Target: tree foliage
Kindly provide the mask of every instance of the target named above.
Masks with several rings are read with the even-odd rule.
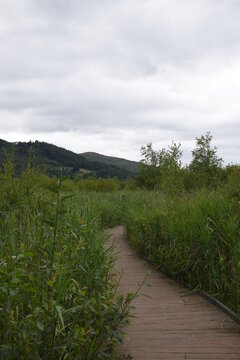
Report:
[[[174,142],[167,149],[163,148],[158,151],[154,150],[151,143],[147,144],[147,146],[142,146],[141,150],[142,158],[139,173],[136,179],[137,183],[141,186],[148,188],[159,188],[171,193],[176,191],[179,191],[182,187],[182,182],[180,174],[181,172],[181,158],[182,154],[181,145]]]
[[[109,178],[116,177],[122,180],[134,177],[135,173],[131,171],[123,166],[119,167],[117,161],[111,164],[99,161],[91,160],[73,152],[57,146],[43,142],[36,141],[34,142],[20,142],[13,144],[0,139],[0,165],[5,162],[7,158],[7,154],[11,153],[14,146],[14,156],[15,174],[19,176],[25,168],[29,160],[29,153],[32,149],[35,159],[35,165],[49,176],[59,176],[60,174],[73,178],[77,177],[84,178],[95,176],[98,178]]]
[[[173,142],[167,149],[163,148],[159,150],[154,150],[152,144],[150,143],[145,146],[142,146],[141,151],[142,158],[140,165],[139,173],[136,178],[136,182],[139,187],[144,187],[150,189],[159,189],[171,194],[175,194],[183,191],[184,189],[189,190],[206,187],[216,187],[220,182],[227,181],[227,176],[225,173],[222,165],[223,161],[217,154],[217,150],[216,146],[212,146],[212,136],[209,131],[206,134],[196,139],[196,145],[192,153],[192,160],[188,166],[183,167],[181,160],[182,155],[181,144]]]
[[[222,165],[223,159],[217,156],[217,147],[215,146],[213,147],[211,143],[212,141],[212,135],[207,131],[206,135],[202,135],[200,138],[196,138],[196,146],[192,153],[193,158],[189,166],[189,170],[193,173],[196,186],[200,187],[205,186],[214,186],[218,181],[221,174]]]

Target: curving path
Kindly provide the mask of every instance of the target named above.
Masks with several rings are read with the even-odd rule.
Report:
[[[162,274],[152,269],[149,279],[152,284],[151,288],[144,286],[141,291],[151,297],[140,296],[135,300],[133,314],[137,317],[132,318],[126,334],[124,345],[119,350],[125,354],[131,354],[134,360],[155,360],[202,359],[209,360],[213,359],[222,360],[240,359],[240,327],[216,307],[198,295],[192,294],[186,289]],[[149,263],[140,258],[128,244],[123,226],[118,226],[110,231],[115,242],[116,250],[118,254],[116,265],[117,272],[121,272],[120,291],[124,293],[135,291],[144,278],[146,273],[151,267]]]

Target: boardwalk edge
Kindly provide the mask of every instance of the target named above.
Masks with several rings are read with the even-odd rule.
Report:
[[[139,252],[134,249],[128,239],[126,228],[124,226],[124,233],[126,237],[126,239],[128,243],[134,250],[138,255],[146,261],[157,271],[162,273],[167,277],[171,279],[193,292],[201,296],[207,300],[209,302],[213,304],[217,307],[233,320],[236,323],[240,326],[240,317],[232,310],[227,306],[217,299],[208,293],[202,290],[198,289],[194,289],[192,286],[185,282],[180,279],[176,276],[167,272],[168,271],[157,269],[156,267],[149,259]]]

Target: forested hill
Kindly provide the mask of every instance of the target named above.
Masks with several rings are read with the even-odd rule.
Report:
[[[91,161],[98,161],[106,164],[111,165],[117,166],[128,170],[136,174],[138,171],[138,162],[116,157],[108,156],[93,152],[86,152],[81,154],[79,154],[85,157],[87,159]]]
[[[59,175],[61,170],[64,175],[68,175],[73,178],[77,176],[82,177],[95,176],[104,178],[117,176],[120,179],[125,179],[133,177],[136,173],[134,171],[130,171],[127,167],[110,164],[105,162],[92,160],[84,157],[84,156],[54,145],[48,143],[36,141],[34,142],[23,142],[11,143],[0,139],[0,168],[6,160],[8,155],[14,151],[14,155],[15,171],[17,175],[21,173],[22,169],[24,169],[29,159],[30,148],[32,150],[33,156],[35,159],[35,165],[41,169],[39,170],[45,170],[48,175]]]

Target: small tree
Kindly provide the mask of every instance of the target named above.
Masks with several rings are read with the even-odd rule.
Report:
[[[164,148],[158,151],[153,150],[151,142],[146,146],[142,146],[141,150],[142,158],[140,165],[139,173],[136,179],[138,185],[143,187],[150,188],[159,188],[171,193],[179,192],[179,190],[183,188],[182,183],[183,185],[181,174],[181,159],[182,153],[181,149],[181,144],[172,143],[167,150]]]
[[[240,165],[234,164],[230,164],[226,167],[225,171],[227,178],[227,187],[230,195],[234,198],[239,201],[240,199]]]
[[[217,184],[221,173],[222,165],[223,160],[217,156],[217,148],[211,146],[212,136],[208,131],[206,135],[202,135],[200,138],[196,138],[196,146],[192,153],[193,158],[189,166],[189,170],[193,173],[194,177],[194,182],[196,187],[213,186]]]
[[[146,145],[148,146],[142,146],[141,149],[142,160],[140,161],[138,174],[135,179],[136,182],[138,186],[143,187],[150,189],[152,189],[159,183],[160,179],[160,173],[158,157],[158,153],[152,149],[152,143],[150,143]]]
[[[176,195],[180,193],[184,190],[182,164],[181,159],[182,155],[181,144],[173,142],[172,143],[168,150],[163,149],[160,153],[162,172],[162,176],[160,188],[170,195]]]

